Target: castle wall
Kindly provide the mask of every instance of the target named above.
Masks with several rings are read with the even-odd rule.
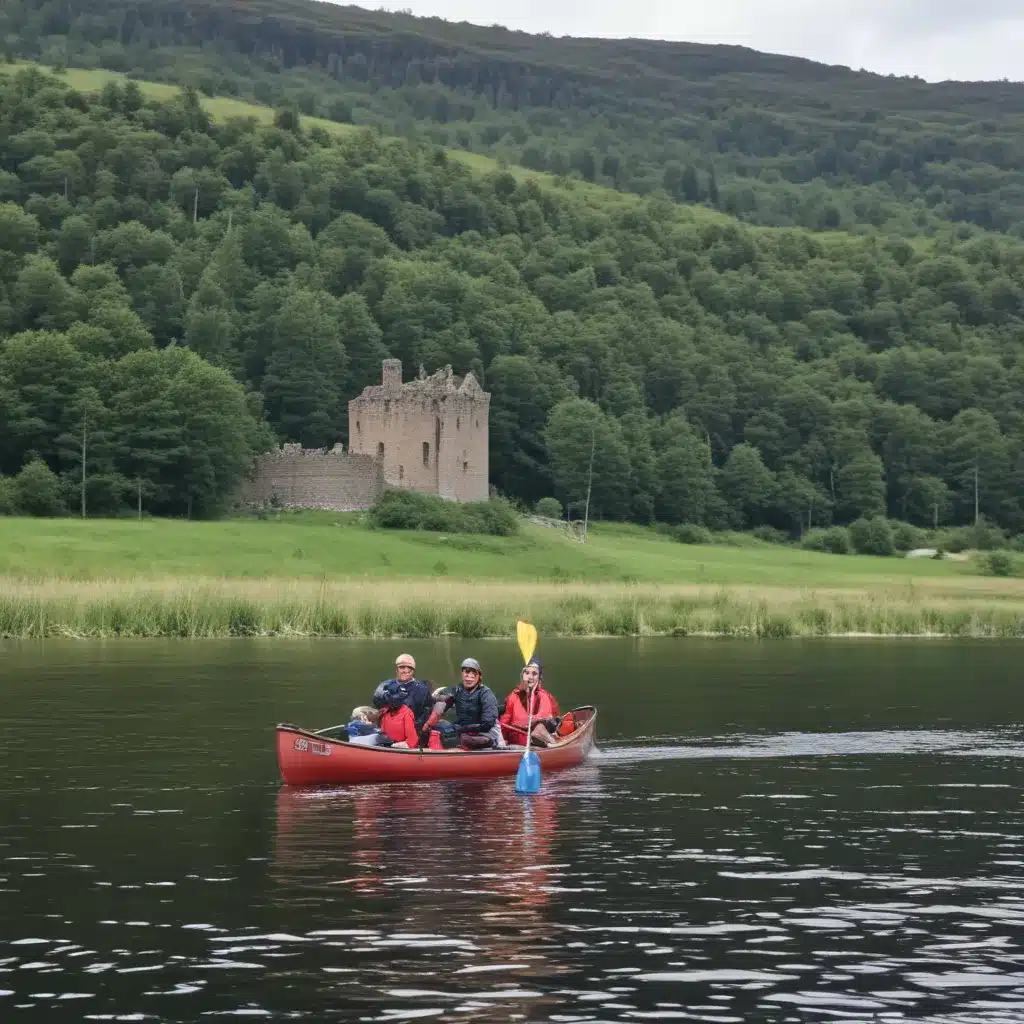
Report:
[[[281,507],[341,511],[365,509],[372,506],[384,488],[384,480],[379,461],[371,456],[344,452],[340,444],[331,449],[304,449],[298,444],[286,444],[280,449],[266,453],[256,459],[250,476],[243,484],[236,498],[236,504],[276,501]]]
[[[479,394],[474,397],[457,394],[446,400],[441,421],[441,439],[439,451],[439,480],[438,493],[446,499],[458,501],[486,501],[489,497],[489,456],[488,433],[489,395]]]
[[[419,379],[403,383],[401,361],[385,360],[381,385],[369,387],[349,404],[349,452],[337,445],[330,449],[307,450],[295,443],[259,456],[236,497],[235,505],[274,501],[283,507],[344,511],[370,508],[387,486],[434,494],[454,501],[483,501],[489,498],[488,431],[489,399],[471,374],[457,379],[449,366],[428,378],[421,369]]]
[[[383,456],[384,480],[388,486],[431,493],[438,493],[437,453],[439,416],[438,403],[425,395],[413,397],[396,392],[392,397],[356,398],[349,405],[349,439],[351,452],[374,457]],[[424,443],[428,446],[424,460]]]
[[[466,501],[487,500],[489,496],[488,434],[489,398],[470,375],[463,382],[453,376],[450,366],[432,376],[402,383],[402,367],[399,360],[386,360],[383,367],[382,385],[366,388],[361,395],[349,403],[349,440],[351,452],[382,458],[386,486],[437,494],[449,500]]]

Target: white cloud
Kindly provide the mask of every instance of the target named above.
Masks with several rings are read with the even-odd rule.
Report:
[[[716,0],[710,4],[704,0],[596,0],[435,0],[371,0],[359,6],[395,10],[410,9],[416,14],[485,25],[498,23],[514,29],[573,36],[638,37],[742,45],[766,52],[789,54],[886,73],[918,75],[932,81],[950,78],[966,80],[1024,79],[1024,3],[1020,0]]]

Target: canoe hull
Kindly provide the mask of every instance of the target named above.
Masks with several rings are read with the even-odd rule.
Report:
[[[348,744],[290,725],[277,726],[277,752],[280,771],[284,784],[296,786],[334,785],[515,776],[523,753],[522,749],[478,751],[446,750],[411,750]],[[543,772],[557,771],[579,765],[592,750],[596,737],[596,708],[584,707],[572,710],[579,727],[562,742],[550,748],[536,748]]]

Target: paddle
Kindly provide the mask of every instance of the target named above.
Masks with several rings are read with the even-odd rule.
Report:
[[[517,772],[515,784],[515,792],[523,794],[535,794],[541,789],[541,769],[538,755],[530,749],[531,744],[533,695],[528,692],[528,721],[526,747]],[[525,665],[533,655],[537,644],[537,631],[533,625],[522,621],[517,621],[517,639]]]

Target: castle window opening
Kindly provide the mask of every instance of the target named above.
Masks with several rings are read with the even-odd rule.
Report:
[[[457,418],[457,430],[461,430],[461,422],[460,418]]]
[[[361,433],[361,421],[358,420],[356,421],[357,433]]]
[[[379,442],[377,446],[377,453],[378,457],[383,457],[385,448],[383,442]]]
[[[399,479],[402,480],[404,479],[404,465],[400,465],[399,468]]]
[[[478,418],[475,422],[476,427],[479,428],[480,424]]]
[[[468,463],[467,461],[463,461],[462,466],[462,471],[463,473],[467,473],[468,469]]]
[[[423,442],[422,447],[422,455],[423,465],[428,467],[429,463],[429,452],[430,446],[428,442]]]

